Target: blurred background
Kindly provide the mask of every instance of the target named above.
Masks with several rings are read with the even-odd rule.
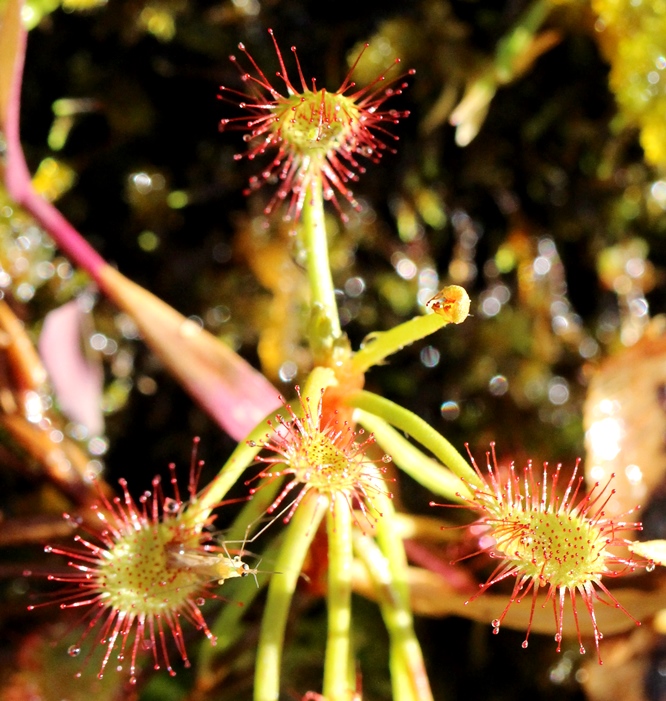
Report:
[[[238,107],[217,99],[219,85],[243,90],[238,71],[229,60],[241,40],[269,78],[279,67],[266,28],[273,28],[292,76],[297,77],[290,47],[295,44],[305,76],[335,91],[366,41],[370,43],[353,77],[359,85],[370,82],[398,56],[417,73],[389,106],[412,113],[392,130],[400,139],[353,187],[362,207],[345,226],[331,210],[332,262],[344,327],[356,349],[368,334],[408,319],[444,284],[462,284],[472,296],[472,318],[406,349],[369,374],[366,385],[419,413],[460,448],[467,442],[480,460],[492,440],[502,460],[573,463],[582,456],[588,476],[616,464],[623,511],[641,502],[647,538],[665,537],[666,342],[662,337],[666,246],[666,4],[657,1],[386,0],[375,13],[359,2],[320,3],[301,0],[62,0],[33,0],[24,9],[30,30],[22,102],[22,138],[37,186],[112,265],[241,352],[289,397],[310,368],[306,343],[305,276],[287,226],[261,214],[272,193],[269,185],[247,198],[242,192],[259,165],[233,156],[244,149],[241,132],[218,132],[219,119],[239,116]],[[73,412],[46,386],[34,387],[83,465],[113,484],[122,475],[139,495],[172,460],[186,473],[193,435],[200,436],[205,480],[218,469],[234,445],[176,384],[141,342],[130,318],[117,312],[0,190],[0,291],[35,345],[60,307],[76,300],[74,346],[83,348],[103,411]],[[56,566],[41,547],[64,534],[60,513],[83,507],[89,495],[71,494],[54,480],[34,443],[4,419],[0,429],[1,658],[2,701],[84,699],[250,699],[252,658],[259,608],[250,609],[242,642],[216,660],[215,675],[203,681],[185,669],[174,679],[149,675],[130,692],[113,673],[98,683],[93,660],[84,666],[84,680],[71,678],[83,664],[64,653],[77,615],[61,620],[56,606],[25,612],[54,589],[22,572],[46,573]],[[552,637],[531,639],[529,651],[521,650],[522,633],[503,630],[499,640],[487,626],[453,618],[417,622],[437,699],[617,699],[666,699],[666,643],[658,621],[629,636],[608,641],[603,676],[593,656],[581,658],[576,644],[557,655]],[[284,673],[295,689],[318,688],[325,610],[315,591],[303,592]],[[375,605],[358,599],[358,650],[365,699],[389,699],[385,634]],[[431,495],[405,477],[394,487],[401,509],[427,514]],[[3,413],[17,384],[14,361],[2,356]]]

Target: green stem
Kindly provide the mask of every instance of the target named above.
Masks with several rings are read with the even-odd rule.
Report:
[[[273,480],[261,485],[240,512],[229,529],[224,532],[224,543],[236,547],[240,544],[242,548],[256,539],[257,535],[254,535],[258,527],[274,521],[274,517],[265,517],[268,508],[274,500],[282,484],[280,480]],[[261,528],[260,533],[265,529]]]
[[[407,433],[429,450],[445,465],[455,474],[469,485],[483,487],[483,483],[470,465],[450,443],[425,421],[412,412],[389,400],[367,391],[360,391],[347,398],[346,403],[349,405],[380,417],[393,426]]]
[[[204,679],[212,674],[214,660],[225,653],[242,636],[244,629],[242,619],[247,609],[259,595],[273,573],[268,570],[262,570],[256,574],[256,582],[253,576],[249,576],[227,580],[223,586],[222,595],[228,602],[223,608],[211,627],[211,631],[217,640],[216,646],[206,645],[200,646],[197,668],[197,679]],[[276,541],[281,540],[279,535],[268,547],[263,554],[262,561],[270,561],[278,545]]]
[[[414,342],[430,335],[449,323],[446,318],[434,313],[430,313],[422,316],[415,317],[399,325],[388,331],[373,333],[362,348],[353,355],[352,362],[352,368],[359,373],[365,373],[369,368],[378,364],[387,357]]]
[[[448,469],[426,455],[394,429],[384,419],[357,408],[355,415],[356,420],[367,430],[373,434],[377,442],[391,457],[394,464],[423,486],[430,491],[451,501],[465,502],[465,496],[472,497],[470,490],[462,480]]]
[[[304,384],[302,395],[303,403],[308,403],[308,410],[312,416],[317,416],[317,409],[323,393],[328,387],[336,383],[336,378],[335,373],[331,368],[319,366],[315,366]]]
[[[272,433],[271,427],[277,424],[276,420],[279,415],[288,421],[292,418],[287,407],[283,407],[271,414],[254,429],[244,441],[240,442],[218,474],[211,482],[197,502],[197,518],[204,520],[217,505],[223,500],[230,488],[240,480],[244,471],[250,466],[261,449],[266,436]],[[321,395],[322,390],[334,382],[335,378],[334,372],[328,368],[316,367],[306,381],[303,397],[306,402],[308,397],[314,405],[315,412]],[[293,409],[296,415],[301,415],[300,406]],[[313,412],[313,405],[310,404],[309,410]]]
[[[242,635],[243,629],[241,621],[246,609],[254,600],[266,584],[271,573],[274,555],[283,537],[279,535],[270,542],[261,559],[267,569],[257,572],[256,577],[251,575],[246,577],[229,579],[224,582],[222,596],[230,604],[225,606],[211,627],[211,631],[217,640],[216,646],[206,645],[200,646],[197,670],[197,679],[204,680],[212,675],[213,662],[216,657],[223,654]],[[236,551],[239,543],[244,550],[247,543],[252,542],[252,527],[260,524],[260,518],[272,501],[281,485],[279,481],[268,483],[258,490],[240,512],[229,529],[224,532],[224,545],[232,552]]]
[[[392,576],[386,559],[374,540],[360,531],[354,531],[354,550],[356,554],[363,563],[374,586],[382,617],[385,623],[390,639],[390,660],[392,692],[393,701],[418,701],[414,695],[407,666],[398,651],[399,628],[397,624],[399,616],[396,606],[397,596],[392,587]]]
[[[342,503],[335,503],[333,509],[329,509],[327,521],[328,533],[328,590],[327,594],[328,630],[324,672],[323,693],[327,701],[347,701],[353,693],[348,675],[351,646],[350,642],[352,574],[353,555],[352,548],[352,511],[342,497]]]
[[[420,647],[414,631],[407,576],[408,564],[402,540],[395,525],[395,513],[392,502],[385,494],[377,494],[378,506],[383,515],[378,521],[376,527],[377,541],[387,564],[387,573],[384,586],[385,595],[382,610],[391,642],[391,670],[394,701],[428,701],[433,699]]]
[[[323,515],[328,508],[328,500],[314,491],[309,493],[298,507],[285,533],[285,538],[276,562],[276,573],[271,578],[263,616],[256,662],[254,700],[259,701],[277,701],[280,693],[280,670],[285,631],[291,602],[305,558]]]
[[[307,258],[306,264],[311,294],[311,302],[313,314],[313,324],[311,344],[315,350],[319,346],[327,346],[335,339],[341,336],[341,330],[336,299],[329,262],[328,245],[325,222],[324,203],[321,178],[315,176],[310,179],[304,201],[302,213],[302,239]]]
[[[288,419],[290,412],[284,407],[269,415],[266,420],[261,422],[248,436],[246,440],[240,442],[218,474],[211,482],[197,502],[197,519],[200,513],[203,520],[222,501],[231,487],[241,479],[243,473],[253,462],[256,456],[260,452],[264,440],[271,430],[267,422],[275,423],[275,419],[278,415]]]

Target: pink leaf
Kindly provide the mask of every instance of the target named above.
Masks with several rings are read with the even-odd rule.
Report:
[[[101,406],[103,383],[103,371],[101,365],[91,353],[86,354],[83,347],[86,335],[82,329],[87,317],[79,300],[74,300],[47,314],[38,345],[41,358],[49,374],[51,382],[63,411],[70,419],[85,426],[92,436],[103,434],[104,422]]]

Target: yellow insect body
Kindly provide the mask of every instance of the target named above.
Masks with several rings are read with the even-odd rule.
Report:
[[[181,569],[185,569],[213,580],[217,580],[218,585],[223,584],[227,579],[246,576],[251,574],[256,576],[257,570],[251,568],[247,563],[243,562],[240,555],[231,556],[227,553],[225,554],[213,551],[204,552],[186,548],[181,544],[176,544],[168,547],[168,559],[170,566]]]

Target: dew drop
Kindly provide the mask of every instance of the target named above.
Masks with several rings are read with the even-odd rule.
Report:
[[[498,629],[500,628],[501,622],[499,619],[494,619],[491,624],[493,628]]]
[[[562,639],[562,635],[559,633],[558,633],[554,636],[554,640],[559,643],[560,643]]]
[[[363,349],[370,345],[372,342],[376,341],[378,337],[378,333],[374,332],[369,333],[371,334],[366,335],[360,344],[360,349]]]
[[[494,636],[495,635],[499,634],[499,628],[494,628],[492,632],[493,632]]]
[[[523,649],[529,648],[528,647],[528,641],[526,640],[524,641],[523,641],[521,645]]]
[[[135,676],[131,676],[129,679],[129,684],[132,685],[136,685],[137,683],[137,679]]]
[[[206,604],[206,599],[202,597],[200,597],[196,599],[196,605],[200,607]]]
[[[163,508],[164,512],[170,514],[174,514],[178,512],[180,506],[178,501],[171,498],[166,498],[164,501]]]
[[[44,547],[44,552],[49,553],[53,552],[52,551],[52,546],[48,545]]]
[[[81,648],[76,645],[70,645],[67,650],[67,654],[71,657],[76,657],[80,654],[81,650]]]
[[[655,569],[655,564],[654,562],[650,562],[645,566],[646,572],[653,572]]]
[[[74,677],[78,679],[80,679],[82,675],[83,674],[79,671],[80,672],[75,673]]]
[[[581,645],[579,649],[581,655],[586,653],[585,647]]]
[[[387,463],[391,463],[392,461],[392,459],[390,455],[386,454],[382,457],[382,462]]]
[[[116,668],[117,673],[118,672],[122,672],[123,671],[123,667],[122,665],[118,665]]]

